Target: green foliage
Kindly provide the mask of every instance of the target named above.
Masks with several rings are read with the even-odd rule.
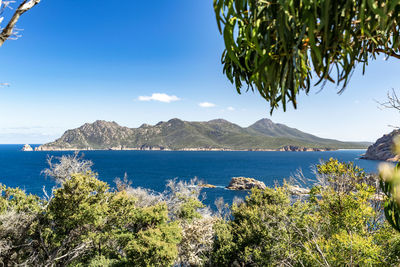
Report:
[[[297,96],[303,89],[307,94],[311,88],[313,70],[318,76],[317,84],[329,81],[342,85],[342,91],[346,86],[357,64],[362,64],[364,70],[370,58],[375,59],[376,55],[382,52],[388,56],[400,58],[398,54],[400,43],[399,33],[400,11],[400,2],[391,0],[378,1],[374,0],[338,0],[334,1],[324,0],[307,1],[299,0],[295,1],[277,0],[266,1],[252,0],[214,0],[214,8],[219,29],[225,42],[225,50],[222,56],[224,71],[229,80],[236,85],[236,89],[240,93],[244,84],[252,89],[257,88],[261,96],[270,103],[271,113],[281,103],[284,110],[290,101],[296,109],[297,103]],[[336,71],[336,77],[332,77],[332,71]]]
[[[284,188],[269,189],[269,188],[265,190],[253,190],[251,196],[247,197],[244,203],[232,206],[232,212],[233,220],[226,223],[222,222],[216,226],[216,233],[217,237],[214,246],[213,261],[220,266],[231,266],[233,265],[244,266],[252,265],[259,266],[281,265],[284,261],[295,262],[297,257],[301,256],[299,248],[303,238],[297,230],[298,223],[302,223],[300,218],[305,218],[308,210],[308,205],[303,203],[297,203],[291,206],[289,194]]]
[[[96,256],[89,261],[84,264],[82,263],[77,263],[73,265],[76,267],[85,267],[83,266],[92,267],[107,267],[118,266],[122,266],[121,262],[115,259],[111,259],[106,257],[102,255],[98,255],[100,256]]]
[[[332,235],[327,239],[323,238],[315,240],[315,242],[324,255],[324,260],[329,263],[333,263],[334,266],[350,266],[354,265],[361,266],[374,266],[383,264],[383,251],[381,247],[375,243],[372,236],[362,236],[356,233],[350,234],[344,230]],[[309,256],[310,262],[313,266],[321,264],[321,259],[319,259],[313,255]],[[309,248],[310,250],[315,248]],[[309,247],[310,243],[307,244]]]
[[[385,199],[384,208],[386,218],[390,224],[393,228],[400,232],[400,162],[398,162],[394,168],[391,164],[384,163],[379,166],[380,184],[382,190],[386,197]],[[393,153],[400,155],[400,137],[398,136],[393,139]]]
[[[297,266],[332,266],[355,265],[359,266],[370,265],[392,266],[400,263],[399,258],[395,256],[398,251],[398,235],[382,220],[380,206],[373,199],[377,189],[365,182],[366,178],[363,170],[350,163],[344,163],[331,159],[317,166],[320,184],[312,188],[308,199],[296,198],[291,198],[287,185],[262,191],[254,190],[244,203],[232,206],[232,213],[233,219],[229,221],[222,221],[215,226],[216,238],[212,259],[217,265],[224,266],[236,265],[241,266],[278,266],[282,265]],[[391,251],[390,255],[385,253]]]
[[[93,266],[171,266],[178,256],[178,245],[181,239],[181,229],[178,222],[171,222],[168,217],[168,209],[166,203],[161,201],[157,204],[145,207],[138,207],[136,198],[125,191],[110,191],[108,184],[97,179],[95,174],[88,172],[69,175],[69,179],[64,179],[61,187],[54,190],[52,198],[46,202],[35,196],[27,195],[20,189],[13,189],[2,186],[1,208],[0,237],[0,262],[6,265],[12,265],[28,262],[32,265],[54,265],[66,266],[70,265]],[[1,247],[7,243],[7,250]]]
[[[89,228],[95,228],[101,225],[104,219],[103,216],[107,209],[107,198],[108,184],[97,179],[94,174],[90,173],[85,174],[75,174],[68,180],[63,183],[61,188],[54,190],[54,198],[50,201],[46,218],[51,222],[52,228],[56,228],[59,233],[57,234],[69,235],[71,231],[77,228],[86,227],[89,232]]]
[[[21,188],[9,188],[4,185],[0,184],[0,214],[7,212],[5,211],[13,210],[17,212],[38,212],[41,208],[44,203],[38,196],[30,194],[28,196]]]
[[[376,188],[364,171],[353,164],[331,159],[316,166],[318,183],[311,189],[309,197],[292,197],[289,184],[263,190],[254,189],[246,199],[231,206],[229,216],[224,218],[215,216],[199,201],[200,189],[194,180],[187,182],[170,181],[167,186],[168,190],[161,195],[153,194],[143,189],[135,189],[120,183],[117,190],[112,190],[93,173],[66,173],[61,186],[53,190],[53,196],[46,201],[20,190],[1,186],[0,208],[0,264],[7,266],[25,265],[34,266],[328,266],[397,266],[400,262],[400,235],[383,218],[382,207],[376,197]]]
[[[180,241],[180,228],[176,222],[168,223],[168,212],[166,204],[162,203],[147,207],[136,207],[136,199],[125,191],[121,191],[116,193],[111,197],[107,217],[108,222],[105,228],[105,232],[100,239],[100,245],[102,246],[102,252],[110,257],[116,257],[121,258],[124,263],[129,265],[144,266],[167,266],[172,265],[178,253],[177,245]],[[126,253],[126,258],[120,257]]]
[[[198,200],[198,199],[194,197],[190,197],[179,194],[178,197],[182,202],[182,204],[179,208],[177,212],[177,218],[185,220],[189,220],[198,219],[202,217],[200,213],[199,214],[198,209],[203,208],[206,206]]]
[[[175,224],[163,225],[143,231],[139,232],[136,237],[129,242],[126,248],[127,256],[129,263],[135,266],[171,266],[178,254],[177,245],[180,241],[180,229],[177,223],[173,223]]]
[[[384,207],[385,214],[386,218],[393,228],[400,232],[400,163],[397,163],[396,167],[393,167],[387,164],[380,165],[380,175],[381,179],[380,183],[382,190],[386,196]]]
[[[317,173],[331,176],[330,180],[333,180],[335,176],[336,177],[345,175],[348,176],[355,182],[359,181],[361,178],[365,177],[365,173],[362,169],[357,166],[355,166],[353,162],[340,162],[336,159],[330,158],[328,161],[321,164],[316,165]]]
[[[37,215],[43,210],[47,202],[34,195],[28,195],[22,190],[18,188],[9,188],[3,185],[0,185],[0,264],[4,266],[14,266],[21,262],[25,262],[29,263],[30,259],[35,256],[35,252],[34,248],[37,244],[33,238],[34,233],[34,229],[38,223]]]

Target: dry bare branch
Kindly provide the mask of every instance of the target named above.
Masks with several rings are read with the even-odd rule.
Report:
[[[22,14],[23,14],[32,8],[40,2],[42,0],[24,0],[18,7],[14,12],[13,16],[11,18],[8,22],[5,28],[1,29],[0,38],[0,47],[3,45],[6,40],[11,38],[11,39],[19,37],[18,32],[15,27]],[[0,15],[4,12],[5,8],[6,8],[10,5],[9,4],[14,2],[16,1],[0,1]],[[4,17],[0,17],[0,24],[4,19]]]
[[[55,158],[51,156],[47,160],[49,167],[43,170],[42,172],[47,178],[47,176],[51,177],[57,181],[62,183],[64,181],[70,179],[72,174],[92,172],[91,167],[93,166],[93,162],[89,160],[84,160],[82,155],[79,154],[79,152],[76,152],[72,155],[64,155],[60,157]],[[56,161],[55,163],[53,162],[54,158]]]
[[[392,90],[387,92],[387,101],[383,102],[375,101],[383,108],[395,109],[399,111],[400,111],[400,100],[395,90],[393,88]]]

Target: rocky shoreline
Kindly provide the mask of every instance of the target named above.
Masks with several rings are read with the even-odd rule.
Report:
[[[276,149],[239,149],[217,148],[191,148],[173,149],[162,147],[151,147],[147,146],[141,147],[132,147],[134,148],[120,146],[101,149],[88,147],[86,148],[81,148],[71,147],[65,148],[42,146],[36,147],[33,151],[104,151],[108,150],[119,151],[163,151],[270,151],[293,152],[305,152],[328,151],[332,151],[336,149],[324,148],[310,148],[294,146],[288,145],[290,146],[286,146]]]
[[[382,137],[378,139],[375,143],[368,147],[368,148],[365,154],[361,156],[361,159],[374,160],[386,161],[393,162],[397,162],[400,160],[400,156],[393,153],[393,139],[398,136],[400,135],[400,130],[393,130],[391,133],[383,135]]]

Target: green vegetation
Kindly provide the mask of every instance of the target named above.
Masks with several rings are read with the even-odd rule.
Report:
[[[307,197],[291,196],[288,184],[264,190],[255,190],[243,201],[237,201],[230,207],[219,202],[219,213],[214,213],[199,201],[200,188],[195,181],[187,182],[170,181],[165,192],[161,194],[140,188],[132,188],[127,181],[117,181],[116,189],[110,189],[108,185],[97,178],[96,174],[87,169],[88,162],[76,161],[77,157],[64,157],[57,163],[52,163],[46,173],[50,175],[57,175],[60,185],[53,189],[51,196],[43,199],[20,190],[1,186],[0,209],[0,262],[5,266],[24,265],[47,266],[262,266],[397,266],[400,262],[400,235],[384,220],[382,207],[377,188],[378,180],[352,164],[339,162],[333,159],[316,166],[316,182]],[[81,169],[84,165],[87,172],[75,173],[64,171]]]
[[[243,86],[253,90],[257,89],[262,97],[270,104],[271,112],[281,104],[286,111],[286,103],[291,102],[296,109],[297,103],[297,96],[302,90],[308,93],[313,81],[313,73],[317,76],[316,85],[330,81],[342,86],[342,91],[346,86],[356,66],[361,63],[364,71],[369,59],[375,59],[380,52],[389,57],[400,58],[399,52],[400,40],[399,35],[400,13],[400,2],[391,0],[334,0],[296,1],[274,0],[269,1],[249,0],[214,0],[214,5],[218,26],[225,42],[225,50],[222,56],[222,63],[224,67],[224,72],[230,81],[236,85],[236,89],[240,93]]]
[[[381,187],[386,197],[384,206],[385,214],[386,218],[393,228],[400,232],[400,162],[398,162],[394,168],[392,165],[386,163],[380,165],[379,171],[381,180]],[[394,140],[394,151],[398,156],[400,153],[400,138],[398,135]]]
[[[242,203],[232,206],[232,220],[219,222],[216,228],[217,241],[214,248],[213,261],[224,266],[246,266],[250,265],[263,266],[358,266],[372,265],[394,266],[399,263],[399,237],[382,218],[379,201],[373,199],[378,189],[373,185],[376,181],[368,181],[366,174],[356,167],[332,159],[324,164],[317,166],[319,182],[312,188],[309,199],[291,199],[286,186],[261,191],[256,190]]]
[[[166,122],[160,122],[154,126],[144,125],[138,128],[131,128],[123,127],[114,122],[97,121],[91,124],[86,124],[76,129],[66,131],[62,137],[53,142],[41,146],[40,149],[46,150],[69,149],[122,149],[126,148],[147,149],[169,149],[173,150],[186,149],[236,149],[240,150],[253,149],[277,149],[287,145],[312,148],[364,148],[369,144],[353,142],[345,142],[329,139],[324,139],[281,124],[276,124],[267,119],[261,119],[246,129],[222,119],[205,122],[190,122],[177,119],[172,119]]]
[[[26,262],[30,265],[51,265],[55,263],[62,266],[71,265],[91,265],[99,260],[121,265],[130,265],[149,266],[153,265],[167,266],[172,264],[178,253],[177,246],[180,240],[180,230],[177,222],[168,222],[167,206],[162,203],[148,207],[136,207],[136,198],[125,191],[110,191],[107,184],[97,179],[95,175],[91,173],[72,174],[60,187],[54,190],[51,199],[45,201],[31,195],[26,195],[22,190],[3,187],[1,232],[2,236],[1,260],[5,266],[16,265]],[[19,231],[17,236],[11,231]]]

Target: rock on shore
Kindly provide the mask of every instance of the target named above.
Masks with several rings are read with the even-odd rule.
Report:
[[[227,187],[227,189],[234,190],[249,190],[253,188],[264,189],[266,189],[266,187],[264,183],[255,179],[251,178],[241,177],[233,177],[230,182],[230,183]]]
[[[25,144],[22,148],[21,150],[24,151],[33,151],[33,149],[29,144]]]
[[[300,152],[304,152],[321,151],[330,151],[334,149],[324,148],[316,148],[302,147],[290,145],[288,145],[283,147],[282,147],[276,151],[287,151]]]
[[[400,157],[392,152],[393,142],[393,138],[399,135],[400,135],[400,130],[395,130],[390,133],[385,135],[377,140],[375,143],[368,147],[366,153],[360,158],[364,159],[375,160],[387,161],[396,162],[400,160]]]

